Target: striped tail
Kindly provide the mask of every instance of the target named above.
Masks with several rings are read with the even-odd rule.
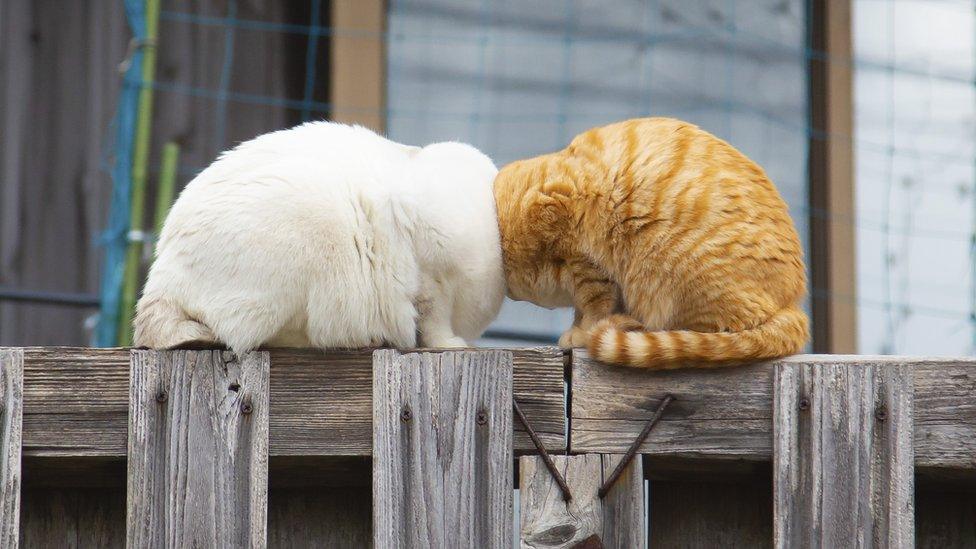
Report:
[[[709,368],[756,360],[779,358],[799,352],[809,338],[809,322],[806,314],[794,305],[779,311],[760,326],[739,332],[651,331],[627,331],[606,320],[596,325],[591,332],[589,347],[590,355],[597,360],[610,364],[652,369],[671,369],[687,367]]]

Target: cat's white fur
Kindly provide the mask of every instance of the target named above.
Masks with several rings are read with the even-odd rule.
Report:
[[[392,142],[364,128],[326,122],[316,122],[260,136],[226,152],[185,187],[166,220],[135,319],[135,345],[164,349],[192,342],[222,342],[238,353],[262,346],[349,348],[387,344],[399,347],[459,347],[479,336],[497,313],[506,292],[492,185],[497,170],[489,158],[470,145],[450,142],[415,148]]]

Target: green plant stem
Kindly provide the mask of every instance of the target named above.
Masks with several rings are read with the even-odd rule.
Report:
[[[142,86],[140,90],[139,103],[133,156],[129,243],[126,256],[122,293],[118,338],[118,346],[131,346],[133,331],[132,323],[140,279],[142,242],[144,223],[145,194],[147,179],[147,169],[151,136],[153,89],[156,61],[160,0],[146,0],[146,43],[141,45],[143,49],[142,74]]]

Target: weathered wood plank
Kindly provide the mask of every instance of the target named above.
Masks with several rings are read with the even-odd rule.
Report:
[[[922,358],[828,355],[801,355],[777,361],[715,370],[689,369],[669,371],[651,371],[602,365],[589,359],[584,352],[577,351],[573,354],[571,413],[571,445],[574,452],[624,452],[667,393],[677,396],[641,448],[642,453],[658,456],[765,461],[772,460],[772,411],[774,370],[777,364],[808,364],[909,365],[913,374],[915,466],[924,469],[976,469],[976,359]]]
[[[772,547],[772,490],[768,475],[763,478],[751,478],[743,482],[653,481],[649,483],[649,500],[648,523],[650,548],[724,548],[731,547],[757,549]]]
[[[24,424],[23,443],[25,456],[112,456],[124,458],[126,454],[126,436],[128,425],[129,371],[130,355],[128,349],[102,349],[51,347],[24,348]]]
[[[249,353],[238,359],[227,351],[132,351],[131,394],[128,463],[127,546],[134,547],[156,546],[266,547],[268,447],[268,384],[270,360],[266,352]]]
[[[747,458],[770,454],[772,400],[771,371],[768,365],[760,364],[717,370],[687,369],[655,372],[637,369],[610,367],[591,360],[580,350],[573,355],[572,388],[571,447],[574,452],[625,452],[668,392],[676,397],[649,435],[640,451],[657,455],[712,455]]]
[[[318,351],[272,350],[271,402],[271,455],[370,455],[372,446],[372,351]],[[554,451],[565,448],[565,409],[562,352],[554,347],[512,350],[514,370],[513,377],[515,397],[546,446]],[[515,448],[519,451],[535,450],[521,424],[516,424]]]
[[[128,349],[51,348],[25,348],[24,455],[56,457],[60,456],[125,457],[128,422],[129,354]],[[372,351],[331,351],[270,349],[272,363],[270,383],[271,399],[270,456],[370,456],[372,440]],[[553,347],[513,350],[515,397],[547,447],[554,451],[565,449],[566,409],[564,397],[563,352]],[[519,423],[516,427],[515,447],[518,452],[535,450]]]
[[[522,548],[569,548],[595,534],[600,537],[604,547],[625,548],[644,548],[644,482],[642,462],[638,457],[629,465],[603,501],[598,496],[599,488],[622,457],[618,455],[585,454],[576,456],[553,456],[554,462],[563,475],[572,493],[572,501],[566,502],[540,457],[526,456],[520,458],[520,539]]]
[[[16,547],[19,539],[20,507],[23,381],[23,351],[19,349],[0,349],[0,547]]]
[[[513,492],[512,427],[512,353],[498,350],[431,352],[403,354],[389,350],[376,351],[373,370],[374,419],[373,502],[374,546],[379,547],[507,547],[511,545]]]
[[[773,486],[774,490],[774,546],[779,547],[908,547],[914,544],[913,398],[911,367],[904,364],[875,365],[827,364],[779,364],[775,371]]]
[[[624,471],[603,500],[603,531],[602,540],[605,547],[611,547],[643,549],[645,545],[645,531],[644,527],[645,509],[645,499],[643,465],[640,456],[636,456]],[[606,480],[623,457],[619,455],[601,455],[602,469],[602,482]]]

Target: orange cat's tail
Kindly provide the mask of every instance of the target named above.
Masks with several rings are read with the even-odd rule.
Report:
[[[781,310],[758,327],[738,332],[652,331],[626,331],[610,321],[602,321],[592,330],[589,345],[590,356],[602,362],[627,366],[654,369],[669,369],[685,367],[713,367],[755,360],[778,358],[799,352],[809,337],[809,325],[807,315],[799,308],[792,306]]]

